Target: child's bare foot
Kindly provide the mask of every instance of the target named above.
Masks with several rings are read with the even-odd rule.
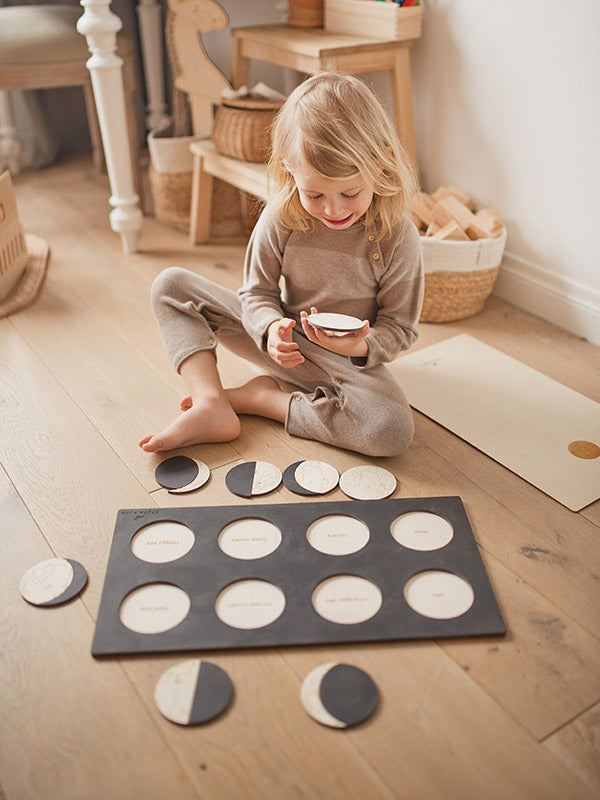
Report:
[[[193,403],[192,396],[190,395],[186,395],[188,396],[183,397],[180,402],[180,408],[183,412],[188,410],[192,407]]]
[[[189,404],[185,409],[182,401],[181,407],[187,412],[178,417],[174,422],[158,434],[145,437],[139,442],[139,446],[146,452],[153,452],[173,449],[200,443],[230,441],[240,435],[240,422],[235,412],[225,398],[205,399],[192,404],[191,396]]]
[[[238,414],[246,414],[262,416],[284,422],[286,417],[290,398],[290,394],[282,390],[275,379],[266,375],[254,377],[243,385],[232,389],[226,389],[225,392],[233,410]]]

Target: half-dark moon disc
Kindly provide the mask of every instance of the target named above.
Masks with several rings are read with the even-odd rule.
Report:
[[[246,498],[267,493],[278,487],[282,479],[282,474],[278,467],[268,462],[260,461],[251,461],[237,465],[230,469],[225,478],[227,487],[232,493]]]
[[[181,725],[195,725],[207,722],[222,714],[230,704],[233,694],[233,684],[225,671],[213,663],[196,659],[191,659],[180,663],[169,669],[162,675],[155,687],[155,703],[161,714],[171,721]]]

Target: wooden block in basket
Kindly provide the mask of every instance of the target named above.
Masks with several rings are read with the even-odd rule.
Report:
[[[372,2],[374,0],[325,0],[324,18],[325,22],[324,26],[327,31],[385,40],[408,40],[420,37],[422,28],[422,14],[420,6],[402,7],[395,3]]]

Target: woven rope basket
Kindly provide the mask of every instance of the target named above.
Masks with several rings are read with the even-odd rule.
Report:
[[[498,238],[481,239],[469,242],[457,241],[443,241],[430,237],[421,237],[421,242],[425,273],[425,288],[423,308],[420,319],[423,322],[446,322],[460,319],[474,315],[483,310],[486,300],[492,292],[499,271],[507,236],[505,227]]]
[[[270,129],[281,103],[267,100],[248,98],[238,98],[234,100],[222,101],[215,114],[212,136],[216,148],[219,153],[252,162],[265,162],[269,156],[271,136]]]

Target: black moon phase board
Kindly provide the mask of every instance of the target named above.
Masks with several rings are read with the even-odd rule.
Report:
[[[370,676],[362,670],[351,665],[338,663],[327,663],[316,668],[304,678],[301,690],[301,701],[307,713],[320,723],[334,728],[344,728],[356,725],[370,717],[378,705],[379,693],[376,685]]]
[[[156,467],[155,474],[155,478],[158,483],[165,488],[170,489],[178,489],[190,483],[197,477],[199,469],[197,464],[194,460],[184,456],[174,456],[163,461]]]
[[[174,652],[329,643],[399,640],[503,634],[506,630],[463,505],[459,497],[439,497],[325,502],[321,500],[286,503],[119,510],[91,649],[94,656],[134,653]]]
[[[230,469],[225,478],[228,489],[234,494],[247,498],[268,493],[278,487],[282,479],[282,474],[278,467],[268,462],[261,461],[243,462]]]
[[[78,562],[70,559],[52,558],[32,566],[22,577],[19,587],[22,597],[31,604],[41,606],[53,606],[61,604],[70,600],[78,595],[86,585],[88,577],[85,568]]]
[[[172,722],[182,725],[195,725],[207,722],[222,714],[230,704],[233,694],[233,686],[229,677],[223,669],[212,663],[198,659],[190,659],[167,670],[157,682],[154,695],[157,708],[163,716]]]

